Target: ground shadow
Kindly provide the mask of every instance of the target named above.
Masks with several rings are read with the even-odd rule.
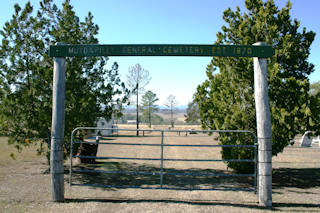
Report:
[[[218,206],[235,207],[240,208],[251,209],[264,210],[268,208],[261,206],[258,205],[258,202],[238,203],[232,201],[210,200],[190,200],[168,199],[127,199],[105,198],[85,198],[83,199],[65,199],[65,203],[87,203],[91,202],[110,203],[125,203],[129,204],[142,203],[162,203],[183,204],[199,206]],[[309,212],[318,212],[318,210],[314,210],[314,211],[309,208],[315,209],[320,207],[320,204],[315,204],[293,203],[285,203],[273,202],[272,208],[267,209],[274,211],[281,211],[281,208],[289,208],[300,209],[296,211],[301,211],[301,208],[305,208]]]
[[[222,189],[226,188],[230,189],[235,188],[246,188],[249,190],[253,190],[253,177],[206,176],[206,174],[215,173],[226,175],[233,174],[229,171],[213,169],[198,169],[200,168],[187,169],[165,168],[163,172],[172,173],[191,173],[191,175],[184,176],[182,175],[163,175],[163,183],[165,187],[190,188],[211,188]],[[81,173],[73,172],[73,179],[74,183],[83,184],[112,185],[123,186],[120,188],[126,188],[130,186],[143,187],[154,186],[158,186],[160,182],[160,175],[124,174],[88,173]],[[316,187],[320,187],[320,168],[279,168],[277,169],[273,169],[273,176],[272,180],[274,189],[285,188],[283,187],[306,189]],[[98,162],[95,164],[82,164],[74,167],[74,170],[83,171],[81,170],[98,171],[129,171],[134,173],[138,171],[159,173],[160,169],[159,167],[153,165],[122,162]],[[197,173],[201,175],[193,175]]]
[[[163,203],[184,204],[195,205],[204,206],[208,205],[213,206],[230,206],[247,208],[264,209],[266,208],[257,205],[257,203],[248,204],[244,204],[229,202],[221,202],[221,200],[189,200],[169,199],[124,199],[104,198],[91,198],[89,199],[65,199],[65,202],[70,203],[84,203],[91,202],[112,203]]]
[[[159,187],[160,183],[159,167],[153,165],[121,162],[98,162],[95,164],[84,164],[74,167],[73,174],[72,183],[79,184],[94,184],[97,186],[107,185],[118,186],[122,186],[119,188],[129,188],[132,186],[139,188],[140,187]],[[229,171],[209,169],[202,169],[196,168],[186,169],[164,168],[164,173],[169,173],[172,175],[166,174],[163,177],[163,186],[166,187],[178,189],[190,189],[197,188],[205,190],[208,189],[222,190],[226,189],[231,190],[244,190],[242,191],[254,190],[253,177],[242,177],[224,176],[233,174]],[[132,172],[132,174],[117,174],[103,173],[103,171],[126,171]],[[136,171],[152,173],[154,174],[137,174]],[[218,174],[223,176],[209,176],[213,173]],[[181,173],[188,173],[188,175],[181,175]],[[102,171],[97,173],[92,172]]]
[[[163,178],[165,186],[182,187],[205,187],[223,189],[229,190],[231,188],[247,187],[253,189],[253,177],[223,177],[201,176],[190,176],[168,175]],[[205,206],[217,206],[236,207],[238,208],[262,210],[266,208],[259,206],[257,202],[251,202],[241,203],[231,200],[192,200],[170,199],[154,199],[108,198],[79,198],[77,199],[66,199],[66,202],[82,203],[89,202],[122,203],[168,203],[194,205]],[[320,168],[279,168],[273,170],[273,189],[286,187],[291,189],[297,188],[306,189],[316,187],[320,187]],[[85,174],[74,174],[74,181],[83,184],[95,182],[99,184],[114,185],[122,185],[124,189],[127,185],[143,186],[154,186],[159,185],[159,176],[155,175],[137,175],[115,174],[105,174],[101,173]],[[81,165],[76,168],[77,170],[86,169],[93,170],[100,169],[122,171],[120,170],[135,171],[159,171],[159,167],[151,165],[122,162],[98,162],[97,164],[91,165]],[[320,204],[295,203],[279,202],[273,202],[271,210],[276,211],[280,211],[284,208],[290,208],[290,210],[286,209],[286,211],[294,211],[302,208],[306,211],[311,212],[317,212],[316,208],[320,208]],[[203,174],[210,173],[231,174],[230,171],[207,169],[182,169],[168,168],[163,171],[173,173],[199,173]],[[104,190],[115,190],[113,188]]]
[[[273,169],[273,175],[272,180],[273,184],[273,188],[279,188],[288,187],[305,189],[310,188],[316,187],[320,187],[320,168],[279,168],[277,169]]]

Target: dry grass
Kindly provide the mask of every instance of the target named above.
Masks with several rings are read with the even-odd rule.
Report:
[[[258,206],[257,197],[253,192],[237,191],[192,191],[170,190],[156,190],[101,188],[97,188],[74,186],[68,186],[68,174],[65,175],[65,193],[66,203],[51,203],[50,180],[50,175],[42,173],[47,169],[45,157],[36,156],[36,147],[32,146],[26,149],[20,154],[15,154],[16,160],[10,159],[10,153],[15,151],[13,147],[7,145],[7,138],[0,138],[0,212],[140,212],[266,212],[271,211]],[[273,211],[319,212],[320,205],[320,148],[300,148],[295,146],[286,148],[283,152],[273,159],[274,174],[273,179]],[[106,156],[158,157],[160,152],[158,147],[136,147],[105,145],[99,145],[98,155]],[[189,158],[220,158],[219,149],[189,148],[182,148],[166,147],[164,152],[165,157],[180,158],[184,157]],[[119,161],[111,160],[95,165],[109,169],[155,169],[159,168],[159,162],[141,161]],[[224,164],[200,163],[191,162],[179,163],[165,162],[165,169],[170,170],[183,171],[192,169],[197,171],[216,170],[227,172]],[[172,135],[165,139],[165,143],[207,143],[209,139],[198,135],[183,136]],[[118,176],[109,181],[121,183],[145,184],[152,187],[158,183],[158,178],[148,178],[140,176],[133,178],[127,176],[128,180]],[[159,137],[122,137],[116,141],[130,142],[153,143],[159,142]],[[219,182],[211,183],[209,179],[191,182],[202,187],[226,184],[230,187],[230,183]],[[171,186],[176,185],[180,187],[185,186],[189,183],[173,179],[164,179],[164,184]],[[74,182],[94,181],[87,176],[74,176]],[[96,181],[106,181],[105,177],[96,177]],[[251,182],[238,182],[248,186]],[[138,178],[142,178],[143,182]]]

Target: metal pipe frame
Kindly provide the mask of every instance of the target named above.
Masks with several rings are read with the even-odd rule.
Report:
[[[81,130],[114,130],[110,128],[82,127],[78,127],[72,131],[71,137],[70,156],[70,165],[69,180],[70,186],[76,185],[112,188],[130,188],[153,189],[189,190],[218,190],[213,188],[207,189],[195,188],[191,188],[163,187],[163,176],[166,175],[195,176],[203,176],[208,177],[212,176],[221,177],[254,177],[254,188],[253,190],[256,195],[257,191],[257,148],[258,144],[256,135],[252,132],[247,130],[156,130],[134,129],[117,129],[117,131],[148,131],[161,133],[161,143],[157,144],[129,143],[118,143],[98,142],[100,143],[92,142],[87,142],[75,141],[74,138],[76,131]],[[254,145],[201,145],[179,144],[164,144],[164,132],[183,132],[188,133],[193,132],[198,132],[207,134],[210,133],[248,133],[254,138]],[[79,143],[112,145],[135,146],[161,146],[161,154],[160,158],[140,158],[118,157],[103,157],[89,156],[73,155],[73,143]],[[220,160],[216,159],[184,159],[164,158],[164,147],[231,147],[254,148],[254,159],[224,159]],[[205,162],[254,162],[254,174],[234,174],[212,173],[182,173],[164,172],[163,168],[164,166],[164,161],[182,161]],[[101,159],[135,160],[160,161],[160,171],[149,172],[137,171],[115,171],[93,170],[72,170],[72,157],[84,158]],[[72,184],[72,173],[101,173],[114,174],[145,175],[160,175],[160,180],[159,187],[124,186],[93,184]],[[245,188],[222,188],[224,189],[236,191],[253,191],[249,189],[243,190]]]

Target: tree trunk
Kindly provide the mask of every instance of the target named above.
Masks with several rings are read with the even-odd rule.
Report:
[[[149,102],[149,128],[151,128],[151,106]]]
[[[172,105],[171,107],[171,128],[174,128],[173,113]]]
[[[136,104],[136,126],[137,130],[136,135],[139,136],[139,130],[138,132],[139,126],[139,119],[138,104],[138,100],[139,90],[139,86],[138,82],[136,87],[137,91]]]

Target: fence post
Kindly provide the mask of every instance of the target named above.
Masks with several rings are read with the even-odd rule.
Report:
[[[258,148],[258,180],[259,204],[266,207],[272,207],[272,139],[271,118],[268,97],[267,69],[267,58],[262,58],[254,57],[254,90],[255,98],[256,118],[257,126]],[[262,46],[267,44],[263,42],[258,42],[253,45]]]
[[[64,202],[64,178],[63,155],[64,127],[65,113],[65,67],[66,59],[62,58],[54,57],[53,84],[53,95],[52,116],[51,149],[50,160],[51,182],[52,200],[55,202]],[[62,43],[58,43],[58,45]]]

